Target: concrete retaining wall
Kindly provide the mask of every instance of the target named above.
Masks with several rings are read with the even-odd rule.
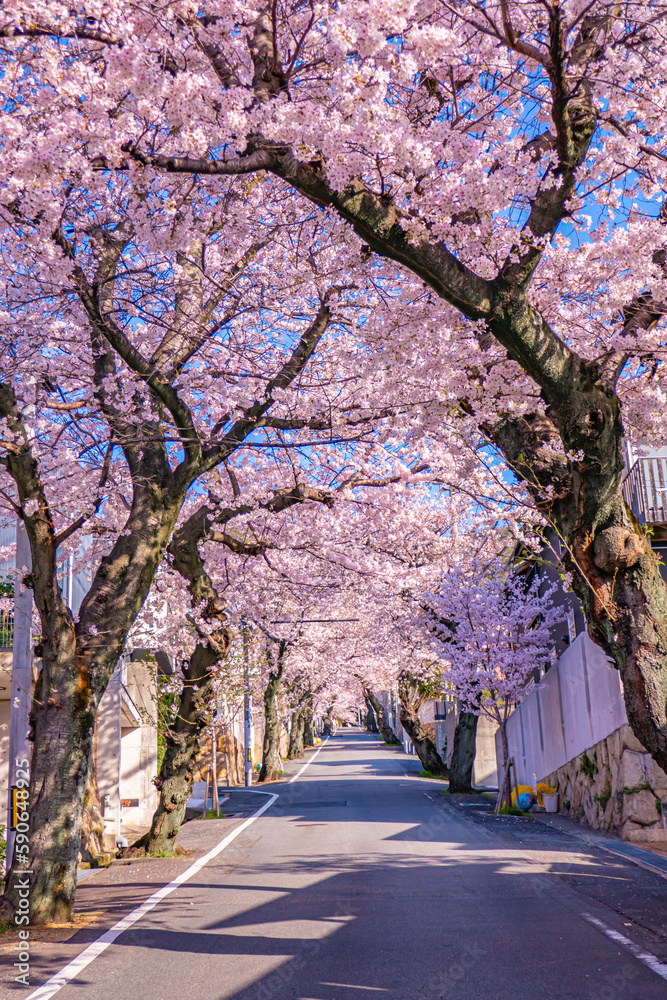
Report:
[[[546,675],[541,685],[511,715],[507,726],[509,750],[515,761],[519,783],[531,785],[534,776],[559,790],[559,810],[597,829],[613,829],[630,841],[667,841],[667,775],[656,765],[636,738],[627,723],[620,675],[586,633],[581,633]]]
[[[540,688],[531,693],[509,718],[507,728],[510,753],[515,759],[519,783],[531,785],[534,773],[539,781],[606,737],[627,722],[619,673],[608,661],[603,651],[584,633],[580,634],[544,677]],[[498,746],[498,760],[503,758]]]

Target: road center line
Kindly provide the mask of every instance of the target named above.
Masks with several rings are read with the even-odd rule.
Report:
[[[328,741],[329,737],[328,736],[317,750],[294,776],[288,780],[287,784],[295,782],[309,765],[313,762],[320,752],[324,747]],[[30,997],[26,1000],[33,1000]]]
[[[608,937],[617,943],[622,945],[637,958],[663,979],[667,981],[667,964],[660,962],[657,957],[650,953],[645,951],[639,946],[622,934],[606,924],[601,920],[587,913],[581,914],[587,921],[600,930]]]
[[[241,833],[270,808],[279,796],[268,792],[255,792],[268,795],[268,801],[229,834],[207,853],[167,885],[158,890],[140,905],[115,924],[90,945],[58,973],[28,996],[26,1000],[49,1000],[61,989],[77,976],[100,955],[123,933],[143,917],[163,899],[194,876],[210,861],[220,853]]]

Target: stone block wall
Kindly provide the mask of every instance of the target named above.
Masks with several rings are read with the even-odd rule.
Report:
[[[597,829],[614,831],[629,841],[648,842],[667,841],[667,774],[660,769],[636,738],[628,725],[624,724],[609,735],[544,778],[549,785],[558,788],[560,811]]]

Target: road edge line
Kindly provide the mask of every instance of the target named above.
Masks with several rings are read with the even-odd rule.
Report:
[[[265,794],[271,797],[260,808],[226,836],[206,854],[168,884],[155,892],[146,900],[105,932],[62,969],[29,995],[25,1000],[48,1000],[77,976],[100,955],[125,931],[137,922],[167,896],[199,872],[205,865],[219,854],[242,832],[271,807],[278,798],[279,794],[257,791],[257,794]]]
[[[652,953],[644,951],[640,946],[593,915],[584,912],[582,915],[586,921],[598,929],[614,942],[622,945],[635,957],[663,979],[667,981],[667,964],[663,963]]]
[[[287,785],[293,783],[315,759],[331,737],[326,737],[326,738],[315,752],[295,775],[287,781]],[[33,1000],[30,997],[26,1000]]]

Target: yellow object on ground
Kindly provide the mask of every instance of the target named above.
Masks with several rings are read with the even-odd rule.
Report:
[[[544,803],[542,797],[543,793],[552,794],[556,792],[558,788],[552,788],[544,782],[537,783],[537,799],[538,805],[544,807]],[[533,794],[533,785],[518,785],[518,794],[520,795],[527,792]],[[516,807],[517,791],[513,787],[511,795],[511,802],[513,807]]]

